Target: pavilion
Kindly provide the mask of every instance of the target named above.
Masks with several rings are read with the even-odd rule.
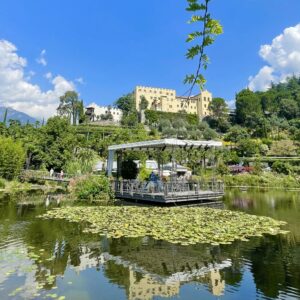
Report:
[[[172,156],[172,170],[176,171],[176,162],[173,154],[176,149],[182,149],[188,152],[191,149],[199,149],[209,150],[207,149],[222,147],[222,142],[213,140],[207,141],[181,140],[171,138],[173,139],[166,139],[145,141],[108,146],[107,175],[111,177],[112,173],[114,156],[117,155],[117,176],[118,178],[115,183],[115,193],[117,198],[129,199],[162,203],[191,202],[192,201],[214,200],[223,196],[224,192],[224,187],[222,182],[213,180],[209,182],[197,182],[179,181],[173,178],[168,182],[160,182],[149,189],[147,183],[136,180],[119,180],[119,176],[121,173],[121,166],[123,154],[126,150],[143,151],[154,150],[160,152],[165,150],[169,150]],[[162,162],[158,160],[159,174],[161,174],[162,166]]]

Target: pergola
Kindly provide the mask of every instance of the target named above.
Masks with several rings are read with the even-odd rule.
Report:
[[[118,163],[118,170],[120,170],[120,163],[122,159],[122,153],[127,150],[147,151],[148,150],[159,150],[163,151],[166,149],[171,150],[172,153],[176,149],[182,149],[186,150],[197,149],[206,149],[213,148],[222,147],[222,142],[218,141],[209,140],[209,141],[200,140],[196,141],[192,140],[182,140],[176,139],[170,138],[172,139],[167,139],[144,141],[124,144],[114,145],[108,146],[108,151],[107,175],[112,176],[112,172],[114,155],[116,152],[118,156],[117,165]],[[176,168],[175,163],[174,166]]]

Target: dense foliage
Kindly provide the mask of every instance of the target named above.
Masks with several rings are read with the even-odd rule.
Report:
[[[136,163],[131,159],[127,159],[122,162],[121,173],[122,178],[125,179],[136,179],[138,173],[138,169]]]
[[[198,119],[197,115],[184,113],[185,112],[177,113],[165,112],[150,110],[146,110],[145,112],[145,116],[147,124],[152,125],[158,124],[161,120],[167,120],[171,122],[173,122],[180,119],[190,125],[197,125],[198,123]]]
[[[18,155],[18,163],[22,168],[31,169],[53,169],[59,173],[62,169],[65,173],[78,174],[83,174],[91,172],[96,162],[101,159],[106,159],[107,151],[107,147],[112,144],[124,143],[157,138],[148,134],[141,124],[133,128],[101,127],[97,126],[95,127],[86,125],[76,126],[72,126],[68,118],[56,116],[57,117],[50,118],[44,126],[28,124],[22,125],[17,121],[10,120],[8,126],[0,122],[0,139],[9,140],[16,148],[21,147],[24,151],[25,155]],[[1,142],[2,149],[7,144]],[[19,173],[20,169],[18,166],[15,174]]]
[[[205,122],[200,122],[197,115],[193,114],[188,114],[183,111],[179,113],[174,113],[146,110],[145,113],[146,120],[146,124],[153,130],[157,130],[163,137],[168,138],[172,137],[182,139],[205,139],[210,140],[218,137],[217,133]]]
[[[114,193],[113,193],[109,179],[105,175],[101,175],[93,176],[95,175],[90,175],[77,179],[71,183],[70,187],[71,191],[71,195],[75,198],[79,200],[97,201],[98,200],[110,200],[114,199]]]
[[[16,177],[20,174],[20,172],[23,167],[25,160],[25,152],[20,142],[14,142],[13,139],[9,138],[4,138],[0,137],[0,177],[10,180]]]
[[[293,176],[286,176],[283,174],[265,173],[260,175],[250,174],[241,174],[233,176],[231,175],[227,175],[223,177],[226,186],[231,187],[243,186],[268,188],[283,189],[300,189],[300,181]]]
[[[241,163],[248,166],[248,158],[257,158],[257,172],[262,172],[258,166],[261,156],[276,173],[296,175],[300,172],[297,162],[285,162],[284,157],[295,157],[300,155],[300,123],[299,112],[300,78],[293,77],[282,83],[273,86],[266,92],[252,92],[248,90],[244,90],[237,94],[236,103],[236,114],[230,114],[225,100],[221,98],[213,98],[209,108],[212,114],[203,120],[199,120],[196,115],[181,112],[176,114],[145,110],[146,126],[137,123],[138,117],[132,93],[117,99],[116,105],[124,111],[124,123],[134,125],[126,128],[111,126],[104,127],[87,125],[71,126],[69,117],[61,117],[57,116],[49,119],[46,123],[27,124],[21,125],[19,121],[9,120],[4,123],[0,121],[0,137],[18,149],[23,149],[26,155],[19,155],[15,172],[2,171],[2,177],[13,178],[19,172],[20,168],[33,169],[53,169],[58,172],[62,170],[69,173],[84,174],[91,172],[96,161],[107,157],[107,146],[114,144],[133,142],[144,140],[174,137],[181,139],[224,139],[226,148],[214,153],[204,153],[200,150],[194,149],[187,154],[176,150],[176,158],[178,162],[191,168],[195,173],[200,175],[207,164],[213,164],[214,160],[219,161],[218,173],[223,174],[228,174],[228,165]],[[127,151],[124,155],[124,160],[133,159],[144,161],[149,156],[157,160],[156,153],[148,153]],[[170,161],[170,154],[166,151],[160,155],[165,164]],[[274,164],[266,158],[275,156],[283,157],[281,161]],[[1,143],[2,148],[7,144]]]

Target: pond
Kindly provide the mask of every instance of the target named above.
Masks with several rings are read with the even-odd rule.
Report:
[[[289,223],[283,228],[291,232],[286,235],[268,236],[251,238],[248,242],[237,241],[230,245],[212,246],[200,244],[185,246],[154,240],[148,237],[111,239],[105,237],[82,233],[83,225],[72,224],[62,220],[43,220],[35,217],[58,205],[64,205],[59,197],[36,196],[35,200],[25,199],[10,199],[8,195],[0,197],[0,299],[81,299],[203,299],[300,299],[300,196],[298,192],[250,191],[229,190],[224,197],[225,207],[234,210],[240,210],[253,214],[269,216]]]

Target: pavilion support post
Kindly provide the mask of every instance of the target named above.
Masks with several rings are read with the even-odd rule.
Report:
[[[109,150],[108,154],[107,169],[107,175],[108,177],[112,176],[113,163],[114,155],[115,151],[113,150]]]
[[[122,163],[123,153],[124,152],[120,151],[118,152],[117,153],[117,178],[119,179],[121,177],[122,171]]]
[[[158,172],[160,179],[162,177],[161,164],[161,157],[159,149],[157,151],[157,156],[158,168]]]
[[[202,164],[204,171],[205,174],[206,172],[206,149],[205,152],[203,154],[203,166]]]
[[[172,177],[172,181],[174,178],[174,174],[175,176],[175,180],[176,178],[176,176],[177,172],[176,174],[177,169],[175,156],[174,153],[174,147],[172,147],[171,157],[172,165],[172,170],[171,168],[172,175],[171,173]]]

